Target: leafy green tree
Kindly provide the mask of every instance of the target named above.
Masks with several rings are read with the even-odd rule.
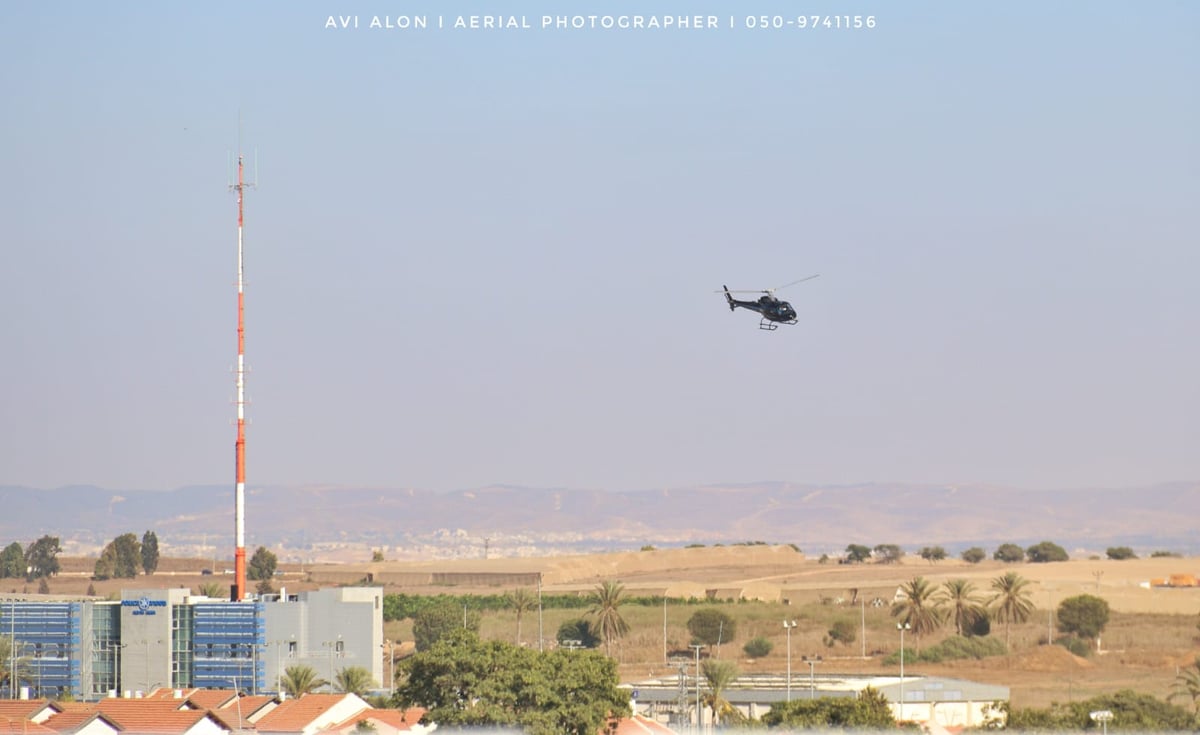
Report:
[[[276,555],[263,546],[258,546],[249,563],[246,574],[248,580],[255,581],[273,579],[278,563]]]
[[[374,550],[372,554],[372,558],[371,560],[373,563],[378,562],[385,562],[385,556],[382,550]]]
[[[1030,617],[1033,607],[1028,588],[1028,581],[1012,571],[991,580],[991,588],[995,593],[988,603],[994,611],[996,620],[1005,624],[1005,646],[1010,647],[1010,630],[1012,622],[1023,623]]]
[[[848,645],[856,640],[856,627],[854,623],[849,620],[843,619],[837,619],[832,625],[823,641],[827,647],[832,647],[836,643],[841,643],[844,645]]]
[[[516,635],[516,643],[520,646],[522,619],[524,614],[537,610],[538,605],[537,596],[525,588],[517,588],[505,594],[505,605],[515,613],[517,626]]]
[[[986,551],[980,547],[972,547],[961,552],[961,559],[972,564],[977,564],[986,559]]]
[[[1137,556],[1129,546],[1122,546],[1120,547],[1110,547],[1106,550],[1106,554],[1109,559],[1116,560],[1122,560],[1137,559]]]
[[[1067,553],[1061,546],[1049,541],[1043,541],[1026,549],[1025,555],[1029,561],[1035,563],[1042,563],[1068,561],[1069,557]]]
[[[126,533],[117,537],[103,549],[94,567],[94,578],[100,580],[119,578],[136,578],[141,564],[141,545],[134,533]]]
[[[866,546],[857,544],[850,544],[845,549],[847,563],[861,563],[870,558],[871,554],[870,548]]]
[[[159,547],[157,536],[153,531],[147,530],[143,536],[141,544],[141,564],[144,571],[147,575],[152,575],[156,570],[160,560]]]
[[[702,662],[701,668],[708,690],[704,698],[704,702],[712,712],[712,721],[718,724],[739,718],[741,713],[723,696],[723,692],[736,681],[740,673],[736,665],[731,661],[707,659]]]
[[[940,546],[934,546],[932,547],[922,547],[919,552],[922,559],[934,563],[945,559],[947,555],[945,549]]]
[[[297,698],[320,689],[329,683],[319,677],[315,669],[310,666],[301,664],[287,667],[281,680],[282,688],[287,695],[293,698]]]
[[[60,564],[57,557],[61,552],[60,539],[56,537],[46,535],[31,543],[25,553],[26,573],[25,571],[26,580],[31,582],[37,578],[57,575],[60,570]]]
[[[730,615],[717,607],[710,607],[696,611],[688,620],[686,626],[694,641],[712,647],[726,641],[732,640],[736,635],[736,620]]]
[[[898,545],[892,544],[880,544],[874,547],[874,555],[880,563],[890,564],[898,562],[904,555],[903,551]]]
[[[1169,702],[1186,697],[1191,700],[1194,712],[1200,715],[1200,656],[1197,656],[1192,666],[1181,669],[1177,674],[1167,700]]]
[[[26,572],[25,554],[19,542],[12,542],[0,554],[0,578],[17,578],[24,577]]]
[[[1097,732],[1102,728],[1090,718],[1090,713],[1099,710],[1107,710],[1113,712],[1113,718],[1106,728],[1111,731],[1142,732],[1195,731],[1194,716],[1181,707],[1157,699],[1151,695],[1127,690],[1122,690],[1112,694],[1101,695],[1087,700],[1067,703],[1057,703],[1048,708],[1015,708],[1004,702],[998,708],[1006,721],[1005,729],[1017,732]]]
[[[959,636],[967,635],[974,627],[980,617],[985,615],[984,607],[975,594],[975,587],[972,583],[964,579],[953,579],[945,582],[941,590],[942,600],[947,603],[950,611],[950,616],[954,621],[956,632]]]
[[[618,582],[607,580],[597,585],[589,599],[591,604],[588,614],[596,616],[596,626],[604,643],[606,655],[611,655],[611,647],[612,641],[621,637],[630,630],[628,625],[619,612],[619,607],[623,603],[624,587]]]
[[[454,631],[465,628],[474,632],[478,631],[480,623],[480,616],[478,612],[459,605],[452,600],[442,600],[419,611],[414,615],[413,634],[417,651],[429,650],[437,641]]]
[[[1007,563],[1016,563],[1024,561],[1025,557],[1025,551],[1020,547],[1015,544],[1007,543],[999,546],[993,555],[993,559],[999,561]]]
[[[743,650],[748,657],[753,658],[761,658],[769,655],[773,648],[772,642],[764,636],[757,636],[749,641],[743,646]]]
[[[275,593],[274,587],[270,579],[264,579],[257,582],[255,590],[258,595],[270,595]]]
[[[623,716],[630,714],[628,693],[618,688],[617,666],[614,660],[593,651],[558,650],[545,653],[496,640],[482,641],[471,631],[453,630],[429,648],[410,657],[401,664],[403,684],[399,685],[392,703],[399,707],[421,706],[428,710],[421,721],[437,723],[439,730],[482,727],[516,729],[531,735],[596,735],[610,715]]]
[[[336,691],[362,696],[369,690],[376,687],[377,683],[366,668],[361,666],[351,666],[339,670],[335,675],[335,687]]]
[[[557,630],[556,640],[560,646],[590,648],[594,648],[599,645],[601,641],[591,625],[585,620],[577,618],[564,621]],[[570,644],[566,641],[575,641],[576,643]]]
[[[816,699],[794,699],[790,702],[776,703],[762,718],[762,723],[771,728],[786,728],[786,732],[799,731],[820,731],[831,728],[846,730],[887,730],[896,729],[897,725],[888,700],[878,690],[868,686],[856,698],[824,697]]]
[[[1057,611],[1057,628],[1062,632],[1076,635],[1082,638],[1091,639],[1098,637],[1109,621],[1110,611],[1107,600],[1091,595],[1085,594],[1064,599],[1060,604]]]
[[[935,586],[923,577],[918,576],[901,585],[900,590],[904,598],[894,603],[891,609],[891,616],[901,618],[900,623],[907,623],[917,638],[917,651],[919,655],[921,637],[940,628],[944,621],[944,612],[940,609]]]

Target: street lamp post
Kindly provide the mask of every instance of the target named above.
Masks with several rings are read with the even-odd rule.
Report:
[[[329,649],[329,677],[328,684],[331,693],[334,691],[334,682],[333,663],[335,650],[340,646],[342,639],[341,634],[338,634],[336,639],[322,642],[322,645]]]
[[[791,702],[791,650],[790,639],[792,630],[798,623],[794,620],[784,620],[783,623],[786,633],[786,654],[787,662],[786,685],[786,701]]]
[[[898,721],[904,722],[904,683],[905,679],[904,670],[904,632],[911,629],[911,625],[907,622],[895,624],[900,632],[900,691],[899,714]]]
[[[823,661],[822,657],[818,655],[816,656],[803,656],[802,660],[808,664],[810,668],[810,700],[815,699],[815,666]]]
[[[387,654],[389,666],[388,689],[389,698],[393,697],[394,679],[394,656],[392,642],[390,639],[385,639],[384,644],[387,649]]]
[[[696,729],[699,733],[702,729],[702,714],[701,703],[700,680],[701,673],[700,668],[699,655],[700,651],[703,646],[699,644],[690,644],[689,647],[693,648],[695,652],[696,680],[696,711],[697,715],[696,720]]]

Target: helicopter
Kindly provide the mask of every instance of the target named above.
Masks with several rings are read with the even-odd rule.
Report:
[[[773,288],[755,291],[739,290],[731,291],[726,285],[723,289],[731,312],[740,306],[761,314],[759,329],[773,331],[781,324],[793,325],[797,323],[797,316],[796,312],[789,302],[779,299],[774,295],[775,291],[818,277],[819,273]],[[733,298],[732,293],[760,293],[765,294],[754,301],[744,301]]]

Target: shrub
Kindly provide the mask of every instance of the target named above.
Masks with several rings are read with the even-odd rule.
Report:
[[[771,641],[764,637],[758,636],[747,642],[743,648],[746,655],[752,658],[761,658],[767,656],[773,648]]]
[[[1015,544],[1007,543],[997,548],[993,556],[994,560],[1010,563],[1015,563],[1023,561],[1025,557],[1025,551]]]
[[[938,663],[944,661],[967,659],[980,659],[992,656],[1004,655],[1007,651],[1003,641],[992,637],[978,638],[950,637],[936,645],[925,648],[918,654],[906,648],[904,654],[905,662]],[[884,658],[883,665],[894,665],[899,663],[899,651]]]
[[[1088,643],[1074,636],[1064,636],[1055,641],[1055,644],[1064,647],[1073,654],[1077,656],[1087,658],[1091,653],[1091,648]]]
[[[979,563],[985,559],[987,555],[985,550],[979,547],[972,547],[962,552],[961,557],[964,561],[973,564]]]
[[[1026,549],[1026,555],[1029,561],[1035,563],[1057,562],[1070,560],[1068,554],[1061,546],[1049,541],[1043,541]]]
[[[852,643],[856,640],[856,628],[853,622],[845,619],[840,619],[835,621],[829,630],[824,642],[827,647],[832,647],[835,643],[839,642],[845,645]]]

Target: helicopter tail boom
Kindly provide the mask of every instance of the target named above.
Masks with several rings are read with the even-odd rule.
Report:
[[[736,304],[727,286],[723,286],[725,295],[730,309],[733,312],[736,308]]]

